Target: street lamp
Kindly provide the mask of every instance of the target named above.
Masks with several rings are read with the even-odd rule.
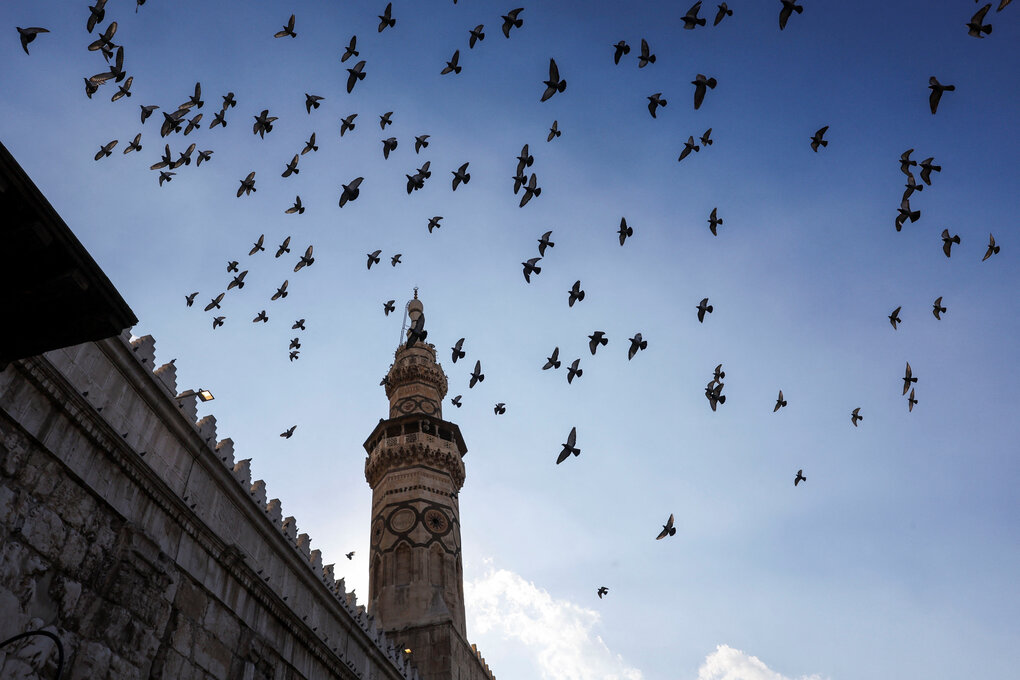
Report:
[[[214,398],[211,392],[205,389],[194,390],[190,389],[178,394],[175,398],[179,400],[188,397],[196,397],[203,402],[213,400]]]

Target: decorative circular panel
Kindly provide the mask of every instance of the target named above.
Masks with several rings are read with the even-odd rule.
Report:
[[[405,507],[398,510],[389,517],[388,523],[391,530],[396,533],[404,533],[413,527],[417,520],[417,514],[410,508]]]
[[[424,517],[425,525],[431,533],[439,535],[449,532],[450,524],[445,514],[434,508],[430,508],[425,513]]]

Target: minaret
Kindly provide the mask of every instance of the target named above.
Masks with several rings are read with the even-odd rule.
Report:
[[[452,678],[458,650],[466,644],[458,494],[465,480],[462,457],[468,452],[458,426],[442,419],[442,401],[447,391],[447,377],[437,361],[435,346],[418,339],[410,348],[405,342],[398,348],[384,383],[389,403],[389,418],[380,421],[363,445],[368,454],[365,466],[366,478],[373,492],[370,548],[369,610],[394,639],[412,651],[412,658],[428,680]],[[413,326],[424,322],[423,306],[416,293],[407,310]]]

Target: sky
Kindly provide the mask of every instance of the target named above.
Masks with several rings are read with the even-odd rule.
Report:
[[[9,0],[0,9],[9,37],[0,44],[0,138],[96,260],[140,319],[131,333],[155,337],[157,364],[176,359],[179,389],[208,388],[216,400],[199,406],[284,507],[356,592],[367,595],[370,500],[362,444],[388,406],[380,384],[401,338],[402,309],[416,285],[450,386],[443,416],[459,425],[469,449],[460,501],[468,631],[498,678],[692,680],[1009,677],[1018,665],[1020,536],[1015,415],[1020,405],[1018,232],[1020,5],[989,11],[992,34],[974,39],[964,26],[980,5],[962,0],[810,1],[779,30],[780,0],[732,0],[733,15],[714,27],[715,4],[702,7],[707,26],[682,30],[687,2],[544,2],[527,5],[507,40],[499,29],[509,5],[480,0],[393,3],[394,27],[376,31],[384,2],[224,2],[111,0],[95,34],[86,33],[87,3]],[[133,95],[111,103],[112,80],[87,100],[82,79],[108,69],[100,53],[85,48],[114,19]],[[907,148],[943,167],[909,203],[922,217],[897,232],[894,223],[906,181],[898,159]],[[205,101],[200,129],[160,139],[161,116],[188,99],[198,81]],[[174,157],[192,143],[215,154],[200,167],[183,165],[163,187],[150,169],[168,142]],[[511,180],[526,142],[542,193],[521,209]],[[202,307],[227,287],[229,260],[250,271],[245,288],[226,293],[217,330]],[[348,95],[343,49],[354,34],[367,75]],[[703,389],[722,362],[727,401],[712,412]],[[554,243],[527,284],[520,263],[538,255],[537,238],[550,229]],[[428,159],[434,176],[410,196],[404,179]],[[695,111],[692,81],[699,72],[719,81]],[[714,143],[678,162],[684,141],[709,129]],[[298,175],[279,176],[313,131],[320,150],[300,156]],[[553,58],[567,89],[540,103]],[[556,457],[572,426],[582,454],[556,466]],[[279,118],[264,139],[252,134],[253,118],[265,109]],[[208,128],[227,91],[236,94],[226,127]],[[900,392],[906,361],[917,379],[914,411]],[[364,176],[359,199],[339,208],[341,185]],[[930,114],[928,81],[956,85]],[[14,26],[48,27],[23,53]],[[451,191],[452,171],[467,161],[472,181]],[[295,274],[292,266],[311,243],[316,263]],[[592,357],[587,336],[598,329],[610,340]],[[629,338],[640,331],[648,346],[628,361]],[[237,198],[238,182],[253,170],[256,192]],[[577,279],[587,297],[569,308],[566,293]],[[659,91],[669,104],[650,117],[647,97]],[[487,379],[472,390],[466,383],[477,359]],[[828,146],[812,152],[810,137],[826,124]],[[706,295],[715,310],[699,324],[695,307]],[[297,38],[274,38],[293,12]],[[565,367],[577,357],[584,374],[568,385]],[[623,216],[635,233],[621,247],[616,231]],[[463,336],[466,358],[453,364],[449,348]],[[637,67],[642,37],[657,59]],[[439,74],[457,49],[462,73]],[[654,540],[672,512],[677,535]],[[469,30],[480,23],[486,38],[469,50]],[[621,39],[632,47],[616,66],[612,46]],[[305,112],[305,93],[323,96],[320,109]],[[340,138],[340,119],[354,113],[356,128]],[[111,157],[92,160],[98,148],[117,138]],[[714,237],[706,220],[714,207],[723,221]],[[961,237],[945,257],[942,229]],[[991,232],[1002,251],[982,262]],[[384,160],[381,140],[392,135],[399,146]],[[540,368],[558,346],[562,368]],[[301,337],[300,359],[287,360],[293,337]],[[378,249],[383,260],[368,270],[365,254]],[[121,153],[139,131],[143,150]],[[937,321],[931,307],[939,295],[947,311]],[[424,134],[430,145],[416,155],[413,137]],[[139,106],[161,106],[143,125]],[[297,194],[307,212],[286,215]],[[289,297],[268,299],[286,278]],[[247,254],[262,233],[267,252]],[[789,405],[772,412],[780,388]],[[545,142],[554,119],[563,135]],[[292,252],[273,257],[287,235]]]

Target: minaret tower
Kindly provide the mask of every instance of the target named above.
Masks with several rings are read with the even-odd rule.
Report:
[[[368,454],[364,474],[373,492],[369,587],[369,611],[396,640],[412,651],[412,657],[426,679],[452,678],[459,650],[466,645],[458,494],[466,475],[462,459],[467,450],[458,426],[442,419],[442,401],[447,392],[447,377],[437,361],[435,346],[418,339],[410,348],[405,342],[398,348],[384,383],[389,403],[389,419],[381,420],[363,444]],[[416,293],[407,310],[413,326],[423,328],[423,306]]]

